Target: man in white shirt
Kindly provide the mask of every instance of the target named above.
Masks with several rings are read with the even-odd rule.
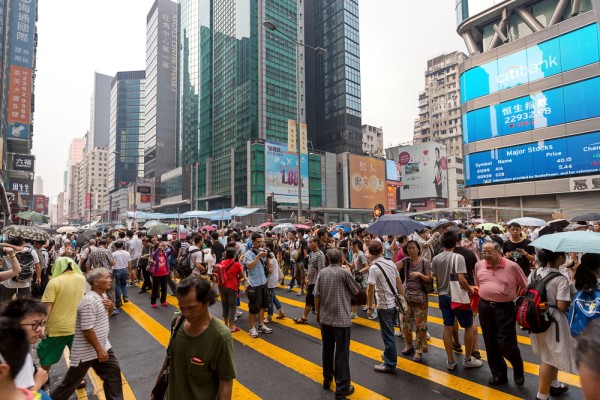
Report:
[[[8,243],[17,249],[22,247],[22,250],[18,253],[30,253],[33,259],[34,265],[34,271],[31,277],[23,282],[18,282],[16,277],[6,280],[2,282],[3,287],[0,293],[0,304],[11,300],[15,294],[19,298],[25,297],[27,298],[31,297],[31,287],[32,281],[39,285],[41,284],[41,269],[39,257],[37,253],[31,244],[25,242],[22,238],[17,237],[10,240]],[[12,258],[5,256],[3,258],[7,269],[12,269]],[[24,273],[25,266],[21,264],[21,274]]]
[[[127,282],[128,272],[131,267],[131,257],[128,251],[124,250],[124,244],[121,240],[114,242],[115,252],[111,253],[116,263],[113,268],[113,273],[115,284],[115,304],[117,308],[121,307],[122,301],[126,303],[129,302],[127,287]]]
[[[189,256],[190,258],[190,266],[193,268],[192,273],[198,275],[207,270],[203,264],[203,255],[201,247],[202,245],[202,240],[203,240],[201,236],[194,236],[194,244],[189,247],[186,253],[186,257]]]
[[[375,372],[396,374],[397,352],[394,330],[394,323],[396,311],[395,293],[404,294],[404,289],[397,268],[393,262],[383,257],[383,246],[381,242],[373,240],[369,245],[368,250],[373,259],[373,261],[369,269],[367,294],[368,298],[368,315],[370,316],[373,312],[374,297],[377,296],[377,313],[380,325],[380,329],[384,344],[383,363],[374,366]]]
[[[129,252],[131,257],[130,280],[130,285],[135,285],[137,282],[137,276],[138,262],[140,257],[142,253],[142,238],[144,234],[139,232],[135,236],[132,231],[128,231],[127,235],[129,239]]]

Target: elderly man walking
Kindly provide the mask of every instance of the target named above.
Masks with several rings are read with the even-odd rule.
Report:
[[[336,399],[343,399],[355,392],[351,383],[349,363],[351,327],[351,294],[358,294],[360,286],[355,280],[348,267],[342,265],[343,254],[341,248],[333,248],[328,251],[327,255],[330,261],[330,265],[322,270],[317,276],[313,293],[315,304],[316,321],[321,324],[321,333],[323,344],[322,354],[323,372],[324,379],[323,385],[328,391],[334,378],[336,382]]]
[[[499,385],[507,383],[507,366],[504,357],[513,365],[515,384],[522,386],[525,380],[523,360],[517,342],[514,301],[520,289],[527,286],[527,281],[524,273],[519,264],[502,257],[502,248],[497,242],[486,242],[483,246],[483,259],[476,264],[475,277],[475,282],[478,286],[480,299],[479,308],[480,322],[489,364],[492,376],[489,380],[489,385]]]

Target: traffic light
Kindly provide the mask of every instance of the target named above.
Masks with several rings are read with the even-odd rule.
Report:
[[[267,214],[269,215],[273,214],[274,210],[274,204],[276,204],[274,201],[274,197],[271,193],[269,196],[268,194],[266,200],[267,210]]]

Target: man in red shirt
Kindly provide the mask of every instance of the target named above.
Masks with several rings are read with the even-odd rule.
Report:
[[[475,271],[475,282],[479,289],[478,292],[480,297],[479,310],[480,323],[492,376],[489,380],[489,385],[499,385],[507,383],[507,367],[504,357],[512,364],[514,372],[514,378],[517,385],[522,386],[525,380],[523,362],[517,343],[514,300],[521,288],[527,287],[527,281],[524,273],[518,264],[502,257],[502,248],[497,242],[486,242],[483,246],[483,259],[476,264]]]

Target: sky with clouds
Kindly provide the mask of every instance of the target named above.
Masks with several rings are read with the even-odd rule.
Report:
[[[36,156],[36,173],[44,178],[44,195],[54,197],[62,190],[63,172],[66,168],[68,147],[73,138],[84,136],[90,125],[90,100],[93,88],[94,71],[112,75],[119,71],[145,69],[145,57],[146,17],[154,0],[44,0],[39,2],[37,72],[35,86],[35,110],[33,152]],[[412,2],[396,0],[359,0],[361,61],[362,123],[383,127],[385,147],[412,139],[413,122],[417,115],[417,95],[423,90],[426,59],[456,50],[465,51],[464,43],[455,30],[454,0],[421,0]]]

